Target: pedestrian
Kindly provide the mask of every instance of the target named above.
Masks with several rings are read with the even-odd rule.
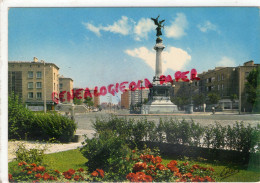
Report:
[[[215,114],[215,107],[213,105],[212,109],[212,113]]]

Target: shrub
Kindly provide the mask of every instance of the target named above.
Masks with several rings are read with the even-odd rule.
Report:
[[[19,139],[44,140],[48,140],[54,138],[60,141],[67,142],[72,140],[74,133],[76,129],[76,125],[74,121],[55,113],[35,113],[27,109],[21,102],[18,96],[11,94],[8,99],[9,99],[8,108],[8,124],[9,126],[8,131],[8,135],[9,139]]]
[[[112,178],[115,180],[123,180],[124,177],[131,167],[124,157],[128,157],[130,150],[126,144],[125,140],[119,137],[115,132],[106,130],[102,132],[95,137],[91,139],[86,139],[84,144],[86,144],[81,150],[81,154],[89,160],[86,164],[91,172],[97,168],[104,169],[107,173],[108,171],[107,176],[108,178]]]
[[[44,157],[44,153],[46,150],[46,146],[43,148],[38,148],[26,149],[24,143],[20,143],[19,145],[18,143],[18,148],[15,153],[16,155],[16,161],[20,162],[24,162],[22,161],[29,163],[29,164],[32,163],[42,164],[43,159]]]
[[[157,125],[152,121],[147,121],[147,119],[141,119],[137,121],[132,119],[126,120],[112,115],[109,119],[98,120],[94,123],[94,127],[98,133],[99,133],[105,130],[114,130],[114,133],[127,141],[132,140],[137,145],[141,144],[140,141],[165,142],[175,144],[180,144],[194,146],[199,147],[203,146],[208,148],[219,149],[237,150],[246,153],[254,152],[258,152],[260,145],[259,141],[260,137],[260,124],[256,127],[252,127],[249,124],[246,128],[242,122],[238,123],[237,121],[233,127],[229,126],[225,127],[216,122],[216,125],[203,126],[193,121],[189,122],[184,119],[182,121],[170,119],[166,119],[164,120],[160,119]],[[203,138],[203,143],[200,142]]]

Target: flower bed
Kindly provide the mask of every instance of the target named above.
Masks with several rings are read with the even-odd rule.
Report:
[[[160,182],[164,181],[169,182],[214,182],[214,169],[210,167],[203,167],[197,164],[193,165],[188,162],[182,163],[178,162],[174,160],[170,161],[167,165],[162,164],[162,158],[148,149],[142,151],[134,150],[131,153],[129,157],[122,158],[122,160],[127,161],[132,168],[125,176],[125,181],[136,182]],[[71,181],[73,182],[78,181],[96,182],[107,181],[116,181],[111,179],[111,175],[107,176],[112,172],[105,172],[101,169],[97,168],[94,172],[89,172],[81,168],[76,170],[70,169],[62,173],[57,170],[51,170],[46,166],[36,165],[35,163],[29,164],[25,162],[20,162],[18,165],[18,171],[12,174],[13,175],[9,174],[9,181],[11,182],[28,181],[32,182],[51,181],[66,182]]]

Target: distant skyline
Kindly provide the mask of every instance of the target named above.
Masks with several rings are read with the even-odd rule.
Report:
[[[55,63],[60,69],[59,73],[65,77],[71,77],[74,81],[74,87],[91,88],[105,86],[126,81],[135,81],[146,78],[152,81],[155,67],[155,52],[154,48],[156,36],[155,26],[150,18],[156,18],[159,14],[161,19],[165,19],[165,27],[162,31],[162,37],[165,48],[163,56],[163,73],[173,75],[177,71],[190,71],[193,67],[200,73],[218,66],[238,66],[249,60],[259,63],[260,37],[260,30],[259,7],[226,7],[192,8],[181,8],[10,8],[8,18],[8,61],[32,61],[34,57],[47,62]],[[101,102],[107,102],[107,96],[101,98]],[[113,102],[117,102],[117,98],[113,96]]]

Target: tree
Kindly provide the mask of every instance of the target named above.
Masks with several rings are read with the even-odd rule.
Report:
[[[205,100],[205,96],[202,94],[197,94],[192,97],[193,101],[193,103],[195,106],[199,106],[204,104],[206,99]]]
[[[216,93],[209,93],[208,96],[210,105],[211,104],[217,104],[220,99],[220,96]]]
[[[146,104],[148,102],[148,98],[144,98],[143,104]]]
[[[74,96],[73,103],[76,105],[80,105],[84,102],[82,100],[75,97]]]
[[[253,105],[253,111],[260,111],[260,66],[258,66],[258,67],[252,70],[247,77],[247,81],[245,85],[245,91],[247,95],[247,101]]]
[[[180,96],[182,97],[175,97],[171,99],[172,102],[182,109],[184,108],[184,106],[189,104],[189,98],[184,96]]]
[[[233,104],[234,104],[236,99],[238,99],[237,95],[236,94],[232,94],[231,93],[230,98],[232,102],[232,110],[233,108]]]
[[[94,106],[93,98],[91,97],[87,97],[86,99],[85,97],[84,103],[89,106]]]

